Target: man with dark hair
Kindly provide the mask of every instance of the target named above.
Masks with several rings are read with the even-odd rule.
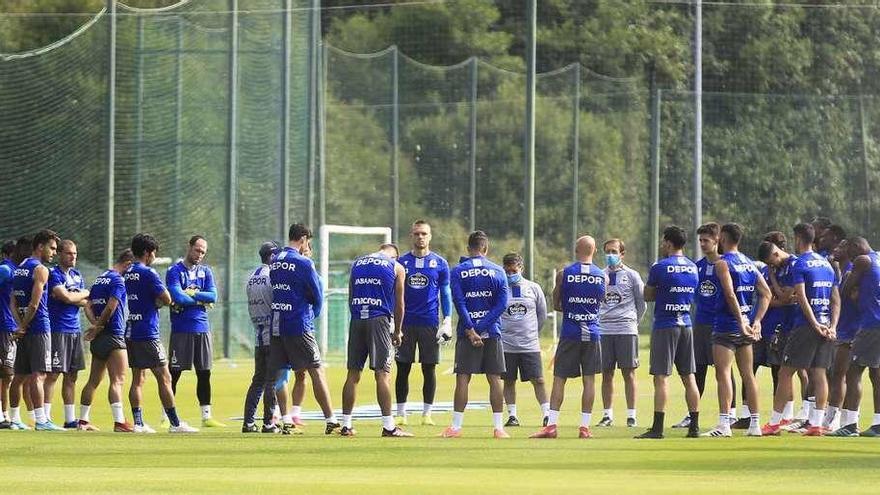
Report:
[[[51,353],[51,325],[48,312],[48,291],[46,287],[49,276],[49,269],[44,265],[52,261],[57,251],[57,245],[60,239],[56,233],[50,230],[42,230],[35,235],[32,241],[32,255],[21,262],[14,273],[13,284],[13,304],[19,315],[19,324],[15,334],[19,342],[15,365],[15,374],[29,375],[24,385],[28,388],[34,408],[36,430],[49,431],[64,431],[46,417],[44,407],[44,383],[46,374],[52,372]]]
[[[625,264],[626,247],[622,239],[614,238],[606,241],[603,245],[606,266],[604,270],[608,281],[605,297],[600,304],[600,318],[602,357],[602,389],[603,417],[596,426],[613,426],[613,410],[614,380],[615,368],[619,368],[624,381],[627,410],[627,427],[636,427],[636,399],[637,391],[636,370],[639,365],[639,345],[638,326],[647,309],[644,299],[644,284],[638,272]]]
[[[418,220],[411,225],[410,236],[412,249],[398,260],[406,272],[405,298],[406,310],[403,321],[402,342],[396,352],[397,374],[395,384],[397,403],[397,424],[406,425],[406,404],[409,392],[409,375],[416,358],[417,349],[423,378],[423,408],[421,421],[422,425],[434,425],[431,413],[436,390],[436,369],[440,356],[440,345],[447,343],[452,336],[451,319],[452,307],[449,280],[449,266],[447,260],[429,249],[432,233],[430,225],[425,220]],[[443,316],[441,321],[438,310]]]
[[[54,395],[54,387],[59,375],[63,374],[62,393],[65,420],[64,429],[75,429],[77,425],[75,406],[75,388],[78,372],[85,368],[79,313],[81,308],[87,304],[89,293],[86,289],[82,276],[75,268],[77,259],[77,246],[72,240],[64,240],[59,243],[59,263],[49,272],[48,289],[49,293],[48,308],[51,329],[52,351],[52,373],[47,375],[44,386],[44,413],[51,422],[51,400]]]
[[[816,215],[810,223],[813,228],[814,240],[814,247],[819,255],[826,256],[830,253],[824,253],[818,252],[819,248],[816,244],[825,233],[826,230],[830,228],[833,224],[830,218]]]
[[[349,333],[347,359],[347,375],[343,390],[343,421],[340,436],[355,436],[355,431],[352,426],[352,412],[355,404],[357,387],[365,364],[369,360],[369,368],[375,372],[376,394],[382,418],[382,437],[413,437],[396,425],[392,415],[390,375],[394,356],[394,348],[400,345],[404,315],[404,288],[406,273],[402,265],[396,262],[399,252],[395,244],[383,244],[377,252],[360,257],[352,263],[349,282],[349,308],[351,316]]]
[[[846,392],[846,376],[851,363],[851,351],[853,341],[860,327],[861,314],[858,305],[857,297],[847,297],[841,294],[841,305],[833,356],[829,379],[829,393],[828,406],[823,427],[834,433],[842,426],[851,425],[851,411],[845,409],[841,412]],[[839,271],[838,277],[842,287],[846,287],[846,280],[852,273],[853,268],[849,247],[849,242],[845,239],[838,243],[831,255]]]
[[[513,427],[520,426],[518,418],[516,400],[516,384],[517,378],[531,383],[542,412],[542,418],[547,422],[550,408],[544,381],[539,333],[547,317],[547,308],[545,296],[539,284],[526,279],[522,276],[523,258],[517,253],[508,253],[503,258],[503,265],[507,278],[510,293],[506,310],[501,314],[501,333],[507,372],[502,376],[504,383],[504,398],[507,405],[509,417],[504,427]]]
[[[827,258],[832,258],[828,260],[833,262],[833,253],[836,247],[847,237],[846,231],[841,225],[833,224],[823,231],[821,236],[817,236],[816,240],[816,244],[818,248],[817,252]]]
[[[489,244],[488,236],[482,230],[470,233],[468,240],[468,257],[451,270],[450,277],[452,296],[459,317],[458,321],[454,371],[456,375],[452,423],[440,436],[447,438],[460,438],[464,413],[468,400],[469,384],[472,374],[485,374],[489,384],[495,438],[509,438],[503,427],[503,388],[501,376],[506,371],[501,334],[501,316],[507,306],[509,290],[503,268],[487,259]]]
[[[577,437],[581,439],[592,438],[590,426],[595,393],[595,375],[602,372],[601,336],[599,322],[600,305],[605,296],[607,280],[605,273],[592,262],[597,247],[593,236],[585,235],[577,239],[575,246],[576,261],[557,273],[553,296],[554,309],[563,313],[562,329],[554,358],[554,378],[551,394],[549,415],[547,425],[529,438],[557,438],[559,416],[565,393],[565,385],[568,379],[581,378],[582,384],[581,407],[581,420]]]
[[[764,434],[776,435],[781,431],[782,412],[784,405],[792,393],[792,377],[798,368],[809,368],[810,379],[816,399],[815,408],[811,413],[805,436],[824,436],[823,422],[828,393],[826,370],[830,367],[833,349],[832,342],[836,336],[840,307],[838,281],[833,269],[825,258],[812,250],[814,239],[814,229],[812,225],[803,223],[794,227],[796,250],[798,257],[792,268],[792,280],[800,309],[794,313],[793,328],[783,352],[783,363],[779,373],[779,383],[774,399],[774,410],[770,421],[763,429]]]
[[[314,335],[314,319],[319,315],[323,305],[323,288],[311,259],[301,254],[310,250],[311,231],[305,224],[297,223],[290,226],[288,245],[280,250],[271,260],[269,274],[272,287],[272,310],[270,346],[270,368],[278,372],[289,366],[296,372],[307,371],[312,381],[314,395],[325,417],[325,434],[331,434],[341,426],[333,413],[329,391],[318,345]]]
[[[108,391],[108,398],[114,423],[114,432],[125,433],[134,433],[134,426],[125,421],[122,399],[122,394],[128,362],[124,337],[126,332],[127,296],[123,275],[135,260],[131,249],[126,249],[117,257],[115,265],[96,278],[90,290],[89,303],[86,307],[85,313],[91,325],[84,334],[84,340],[90,341],[91,364],[89,378],[81,393],[78,429],[82,431],[99,431],[90,421],[90,411],[95,391],[102,381],[105,369],[108,371],[110,380]]]
[[[127,333],[127,347],[129,364],[132,370],[132,381],[129,394],[133,415],[135,433],[156,433],[153,429],[143,421],[142,390],[146,377],[146,370],[151,370],[157,381],[160,400],[163,406],[164,416],[170,422],[169,433],[191,433],[199,431],[178,419],[165,349],[160,340],[158,308],[172,304],[172,298],[158,274],[150,265],[155,261],[159,250],[159,241],[149,234],[139,233],[132,239],[131,248],[136,259],[124,275],[129,311],[129,325]]]
[[[212,418],[211,405],[211,372],[213,356],[213,336],[210,327],[207,311],[217,301],[217,290],[211,268],[203,263],[208,246],[204,237],[195,235],[190,238],[186,256],[168,269],[166,276],[166,285],[173,302],[170,313],[171,328],[170,349],[171,354],[170,367],[172,382],[172,390],[176,394],[177,385],[184,370],[195,368],[197,380],[196,394],[202,411],[202,427],[224,427],[225,425]],[[161,427],[165,425],[166,419],[163,415]]]
[[[846,278],[843,288],[843,300],[857,297],[860,314],[860,328],[852,343],[850,365],[846,378],[846,396],[843,404],[842,427],[833,433],[834,436],[859,437],[859,407],[862,398],[861,381],[865,368],[869,369],[869,376],[872,384],[874,413],[870,428],[860,433],[863,437],[880,437],[880,257],[863,237],[854,237],[848,241],[848,254],[853,264],[852,273]]]
[[[694,377],[695,365],[692,326],[690,312],[699,281],[697,266],[682,253],[688,239],[684,230],[676,226],[669,226],[664,229],[660,249],[662,258],[651,267],[644,291],[645,301],[655,301],[654,318],[650,348],[650,373],[653,377],[654,391],[654,415],[652,428],[635,438],[642,439],[662,439],[667,398],[668,378],[673,373],[673,363],[685,389],[685,396],[690,418],[687,437],[692,438],[699,436],[699,392]]]
[[[731,378],[734,360],[738,368],[750,411],[750,422],[746,436],[761,436],[757,382],[753,370],[753,343],[761,338],[761,323],[769,304],[771,294],[769,288],[752,260],[737,250],[743,235],[743,227],[734,223],[728,223],[721,227],[720,244],[723,255],[715,264],[715,271],[721,288],[713,329],[713,357],[718,385],[719,406],[720,414],[718,426],[702,435],[713,437],[731,437],[730,416],[727,411],[733,397]]]
[[[10,388],[14,373],[14,366],[16,351],[16,343],[14,337],[14,333],[17,327],[17,322],[11,305],[12,291],[12,282],[15,270],[17,266],[12,260],[15,250],[15,243],[11,241],[3,243],[0,264],[0,429],[11,429],[12,419],[9,414],[10,398]]]

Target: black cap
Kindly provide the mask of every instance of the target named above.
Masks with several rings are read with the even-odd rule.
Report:
[[[264,262],[268,262],[271,257],[276,251],[278,246],[274,241],[268,241],[263,243],[260,247],[259,252],[260,259]]]

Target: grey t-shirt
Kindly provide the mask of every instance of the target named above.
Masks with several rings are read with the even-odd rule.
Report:
[[[246,290],[248,301],[248,309],[255,334],[255,347],[267,346],[270,344],[270,332],[271,306],[273,298],[273,294],[269,274],[269,265],[261,265],[251,276],[248,280]]]
[[[608,278],[605,297],[600,306],[600,323],[601,333],[607,335],[636,335],[638,331],[638,325],[646,311],[646,304],[644,300],[644,284],[638,272],[625,265],[621,265],[621,269],[613,270],[606,267],[604,271]]]
[[[510,293],[506,310],[501,315],[501,333],[504,352],[515,353],[540,352],[539,332],[547,317],[547,306],[545,296],[540,286],[536,283],[523,278],[519,283],[510,285]]]

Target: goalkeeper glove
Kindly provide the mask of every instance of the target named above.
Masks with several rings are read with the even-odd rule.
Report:
[[[451,318],[447,316],[448,317],[444,317],[438,329],[436,337],[438,344],[446,344],[451,340],[452,336]]]

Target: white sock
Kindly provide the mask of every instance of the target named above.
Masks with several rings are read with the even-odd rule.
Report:
[[[507,408],[509,416],[517,416],[517,408],[516,404],[508,404]]]
[[[853,411],[852,412],[852,420],[851,424],[855,423],[857,426],[860,420],[860,408]]]
[[[872,422],[872,426],[876,425],[880,425],[880,414],[876,413],[873,416]]]
[[[823,426],[829,426],[835,419],[839,411],[839,408],[834,406],[828,406],[826,410],[825,420],[824,418]]]
[[[820,426],[823,424],[825,413],[824,409],[813,408],[811,412],[810,419],[810,426]]]
[[[582,412],[581,417],[581,427],[589,427],[591,422],[592,414],[591,412]]]
[[[627,418],[630,419],[636,419],[636,409],[627,409]]]
[[[14,422],[21,423],[20,407],[11,407],[10,410],[11,421]]]
[[[502,430],[503,428],[503,413],[499,412],[497,413],[493,412],[493,425],[496,430]]]
[[[397,416],[405,417],[406,415],[406,403],[397,403],[396,407],[397,411],[397,413],[396,411]]]
[[[36,419],[35,410],[28,410],[27,412],[29,419],[31,423],[35,423],[36,421]]]
[[[559,411],[554,410],[550,409],[548,413],[548,426],[551,425],[557,425],[559,416]]]
[[[351,429],[352,427],[352,416],[351,414],[345,415],[347,414],[343,414],[342,417],[342,426]]]
[[[287,414],[282,417],[282,422],[285,424],[292,424],[293,422],[293,418],[292,414]]]
[[[110,406],[112,415],[114,422],[119,423],[125,423],[125,418],[123,410],[123,405],[120,401],[116,403],[111,403]]]
[[[770,424],[772,425],[776,425],[780,424],[783,418],[783,414],[774,410],[771,415]]]
[[[292,406],[290,410],[290,412],[291,416],[295,417],[299,417],[301,414],[302,407],[300,406]]]
[[[428,403],[424,403],[423,406],[423,416],[427,416],[431,414],[432,410],[433,404]]]
[[[540,404],[541,409],[543,417],[547,417],[549,414],[550,409],[550,405],[549,402],[545,402]]]
[[[803,406],[806,414],[806,418],[808,419],[812,417],[812,412],[815,408],[815,401],[812,397],[805,400],[804,399],[804,404]]]
[[[739,417],[744,418],[748,418],[751,416],[751,412],[749,406],[743,403],[740,407],[740,413]]]
[[[47,418],[46,418],[44,409],[41,407],[34,409],[35,421],[36,424],[44,423],[47,422]]]
[[[89,405],[81,405],[80,408],[80,420],[84,421],[85,422],[89,422],[90,416],[90,412],[91,406]]]
[[[603,416],[613,420],[613,409],[611,408],[607,408],[609,409],[603,409]]]
[[[282,417],[282,415],[280,411],[280,406],[279,406],[276,404],[273,411],[273,416],[276,417]]]
[[[847,426],[851,424],[852,424],[852,411],[845,409],[841,409],[841,426]]]
[[[333,415],[331,412],[331,416],[327,418],[325,418],[325,421],[328,423],[338,423],[338,420],[334,413]]]
[[[201,405],[202,420],[206,420],[211,418],[211,405]]]
[[[2,422],[6,421],[6,415],[2,409],[0,409],[0,422]]]
[[[728,413],[720,413],[719,416],[719,427],[722,429],[729,429],[730,425],[730,420],[729,422],[730,414]]]
[[[787,401],[784,407],[782,414],[782,418],[786,420],[792,420],[794,417],[794,401]]]
[[[463,422],[464,412],[456,412],[454,411],[452,415],[452,430],[459,430],[463,427]]]
[[[760,428],[760,414],[758,413],[750,413],[750,423],[749,428],[751,429]]]
[[[65,423],[70,423],[76,421],[75,410],[75,404],[64,404]]]
[[[396,426],[395,423],[394,418],[391,414],[387,416],[382,416],[382,420],[383,426],[384,429],[390,431],[394,430]]]
[[[43,406],[43,410],[45,415],[46,421],[52,421],[51,416],[51,403],[49,402],[44,402]]]

